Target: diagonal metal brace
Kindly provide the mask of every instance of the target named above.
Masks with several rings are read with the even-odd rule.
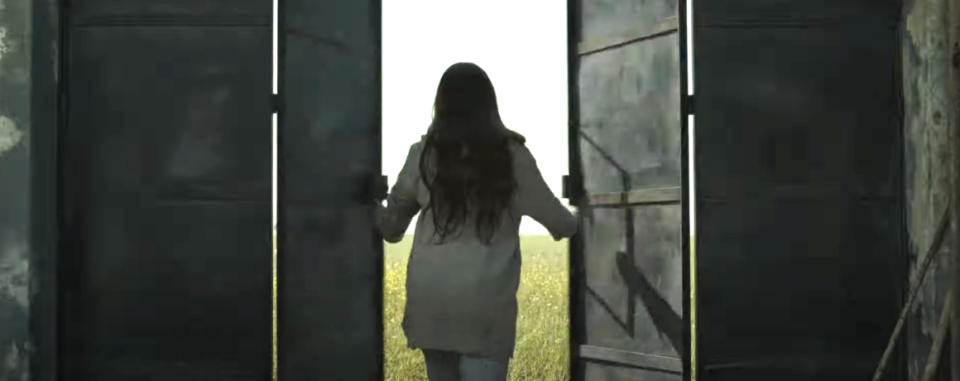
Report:
[[[874,381],[879,381],[883,376],[893,351],[893,349],[903,329],[908,314],[914,309],[919,291],[934,257],[939,253],[946,230],[950,223],[950,209],[946,208],[940,221],[939,225],[929,248],[920,267],[915,274],[912,280],[908,299],[901,311],[899,318],[896,324],[872,379]]]
[[[925,364],[924,371],[921,381],[933,381],[939,367],[945,340],[950,327],[950,322],[952,318],[954,310],[954,289],[950,288],[947,293],[946,299],[941,311],[939,324]]]

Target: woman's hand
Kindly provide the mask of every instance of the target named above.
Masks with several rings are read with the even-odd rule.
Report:
[[[376,204],[382,206],[385,199],[387,198],[388,194],[389,187],[387,183],[386,177],[384,176],[381,181],[376,182],[373,188],[372,192],[373,197],[371,201]]]

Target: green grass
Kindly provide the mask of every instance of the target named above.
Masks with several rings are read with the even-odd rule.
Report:
[[[568,285],[567,240],[556,242],[548,236],[521,236],[522,265],[521,282],[518,292],[518,303],[519,307],[516,350],[509,371],[509,380],[523,380],[556,381],[569,380],[568,349]],[[427,380],[422,352],[408,349],[401,325],[405,294],[406,265],[412,242],[412,236],[408,236],[397,244],[385,244],[384,301],[385,381],[406,381]]]

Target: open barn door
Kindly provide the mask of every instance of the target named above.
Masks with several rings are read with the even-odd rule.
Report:
[[[898,23],[901,2],[892,0],[809,1],[805,0],[696,1],[694,8],[695,117],[697,238],[698,352],[702,380],[868,380],[879,359],[898,315],[907,269],[902,208],[900,103]],[[906,379],[904,374],[890,371],[888,380]]]
[[[59,380],[264,380],[270,377],[270,133],[271,5],[269,0],[87,0],[63,2],[62,113],[59,134],[60,198],[59,303]]]
[[[382,376],[382,241],[374,230],[371,185],[380,178],[380,0],[337,1],[280,0],[280,43],[279,204],[279,378],[284,381],[313,380],[380,380]]]
[[[566,187],[570,198],[581,207],[581,232],[571,240],[571,367],[574,380],[682,380],[686,348],[684,314],[684,264],[682,188],[683,139],[681,117],[680,9],[676,0],[612,0],[598,1],[570,0],[571,98],[571,174]]]

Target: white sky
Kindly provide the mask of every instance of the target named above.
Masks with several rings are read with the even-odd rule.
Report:
[[[439,80],[445,69],[453,63],[465,61],[476,63],[488,73],[496,89],[501,116],[508,127],[527,137],[527,145],[536,158],[547,183],[559,198],[561,190],[561,177],[567,173],[567,61],[566,2],[554,0],[383,0],[382,37],[383,173],[388,176],[392,187],[409,148],[424,133],[431,120],[432,103]],[[521,234],[547,234],[546,229],[526,216],[521,224]],[[415,224],[411,223],[408,234],[412,234]]]

